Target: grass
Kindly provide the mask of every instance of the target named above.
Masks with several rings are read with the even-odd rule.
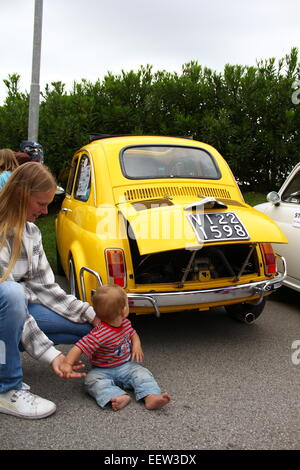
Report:
[[[57,271],[56,253],[55,230],[55,220],[56,214],[50,213],[49,215],[39,218],[36,223],[39,228],[40,228],[42,235],[44,249],[49,262],[55,274]],[[266,195],[262,193],[250,192],[244,192],[243,195],[247,203],[252,206],[266,201]]]
[[[42,234],[43,246],[48,260],[55,274],[57,269],[56,258],[56,252],[55,229],[55,215],[47,215],[49,216],[44,216],[36,220],[36,224],[40,229]]]
[[[266,194],[262,193],[252,192],[244,192],[243,195],[246,202],[248,204],[252,206],[265,202],[267,202],[266,198]]]

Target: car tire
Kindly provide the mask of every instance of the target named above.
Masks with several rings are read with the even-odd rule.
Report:
[[[243,303],[225,306],[226,313],[232,318],[239,321],[243,322],[247,324],[252,323],[262,314],[266,301],[264,297],[261,302],[258,304]]]
[[[69,283],[70,293],[79,299],[79,293],[76,275],[76,273],[74,261],[72,255],[69,260]]]

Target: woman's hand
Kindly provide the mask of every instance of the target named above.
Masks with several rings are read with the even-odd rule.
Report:
[[[81,369],[86,366],[80,361],[76,361],[74,365],[70,365],[66,360],[65,356],[62,354],[60,354],[52,361],[51,366],[55,374],[62,378],[78,378],[86,376],[86,373],[77,372],[75,371]]]

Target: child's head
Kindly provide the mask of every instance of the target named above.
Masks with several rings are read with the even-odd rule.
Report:
[[[112,321],[121,316],[126,317],[129,311],[128,306],[128,301],[126,293],[120,286],[114,285],[105,285],[97,288],[92,297],[93,304],[96,316],[102,320],[107,321]]]
[[[19,165],[14,152],[10,149],[0,149],[0,172],[8,171],[12,171],[16,169]]]

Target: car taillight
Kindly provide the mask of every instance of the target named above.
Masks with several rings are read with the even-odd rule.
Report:
[[[267,275],[273,274],[277,272],[277,266],[276,257],[273,250],[271,243],[261,243],[260,245],[262,249],[264,260],[265,266],[265,270]]]
[[[118,285],[124,288],[126,285],[126,273],[124,255],[123,250],[119,249],[106,249],[106,257],[108,276],[108,282]]]

